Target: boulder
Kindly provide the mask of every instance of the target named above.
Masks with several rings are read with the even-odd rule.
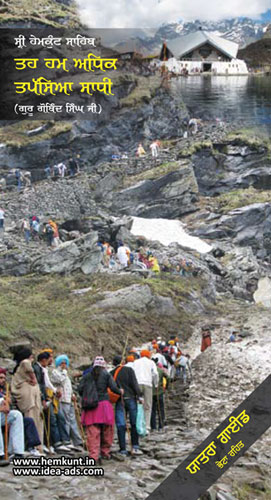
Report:
[[[12,372],[16,364],[15,362],[10,359],[6,358],[0,358],[0,367],[3,368],[7,369],[10,372]]]
[[[0,275],[7,276],[7,275],[18,276],[22,276],[29,273],[31,268],[31,258],[29,254],[25,251],[11,250],[6,251],[8,252],[3,252],[0,256]]]
[[[155,296],[154,301],[155,308],[158,310],[160,315],[165,316],[171,316],[175,314],[177,314],[177,310],[171,298],[158,295],[159,296]]]
[[[105,292],[103,295],[103,299],[96,303],[95,306],[102,309],[117,309],[121,310],[123,309],[136,311],[141,312],[154,305],[154,299],[150,287],[147,285],[131,285],[131,286],[112,292]]]
[[[121,191],[114,193],[111,205],[111,209],[115,212],[150,218],[152,217],[175,218],[196,210],[195,202],[197,201],[197,196],[198,188],[191,164],[180,162],[179,167],[174,171],[160,177],[143,181]]]
[[[195,175],[197,180],[200,194],[212,196],[238,189],[244,189],[252,186],[256,189],[270,189],[271,185],[270,160],[266,153],[266,149],[260,147],[255,149],[251,149],[246,146],[229,146],[221,148],[224,153],[214,153],[211,148],[203,149],[192,156]]]
[[[33,272],[38,272],[42,274],[57,273],[68,273],[81,268],[85,275],[98,270],[101,260],[101,254],[100,250],[97,246],[97,241],[98,237],[96,231],[85,235],[75,240],[66,242],[62,244],[57,248],[45,254],[34,261],[31,268]]]
[[[235,245],[246,247],[252,247],[255,253],[261,249],[263,254],[268,254],[268,251],[271,239],[271,226],[270,222],[271,208],[271,203],[254,203],[231,211],[226,215],[221,216],[219,219],[213,222],[203,224],[192,233],[197,236],[210,239],[232,239]]]

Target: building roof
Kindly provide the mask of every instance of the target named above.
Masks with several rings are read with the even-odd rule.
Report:
[[[175,38],[167,43],[167,47],[175,57],[181,58],[186,54],[199,47],[203,45],[207,42],[229,57],[232,58],[236,58],[238,50],[238,44],[220,37],[213,33],[200,30],[193,33]]]

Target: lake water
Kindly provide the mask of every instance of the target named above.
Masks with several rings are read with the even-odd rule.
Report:
[[[261,127],[271,134],[271,76],[189,76],[188,78],[182,77],[172,82],[172,87],[177,93],[181,93],[182,97],[190,112],[193,116],[204,119],[213,119],[218,118],[229,123],[235,121],[241,123],[245,127]]]

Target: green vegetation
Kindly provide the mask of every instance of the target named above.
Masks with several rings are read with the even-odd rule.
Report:
[[[8,146],[18,147],[18,148],[26,146],[34,143],[51,139],[59,135],[59,134],[66,133],[70,131],[72,127],[72,123],[63,121],[59,122],[50,121],[50,122],[41,120],[33,122],[30,120],[24,120],[9,126],[4,127],[0,129],[0,143],[4,143]],[[39,134],[32,136],[28,136],[27,131],[37,128],[48,123],[51,126]]]
[[[136,86],[129,95],[119,100],[122,107],[136,107],[142,104],[142,102],[148,102],[155,94],[156,90],[160,87],[161,83],[161,79],[157,76],[151,77],[136,77],[135,82]]]
[[[131,186],[141,181],[151,179],[156,179],[171,172],[178,170],[182,166],[188,165],[188,161],[171,161],[167,162],[161,164],[157,166],[144,171],[136,175],[132,176],[127,176],[124,181],[124,186],[127,187]]]
[[[0,25],[1,23],[3,28],[6,23],[29,22],[43,24],[49,27],[59,28],[63,27],[63,22],[65,19],[65,28],[69,28],[79,26],[80,22],[78,16],[77,8],[75,2],[73,5],[69,6],[59,3],[54,0],[39,0],[39,2],[35,2],[34,0],[2,0],[0,10]]]
[[[252,187],[247,188],[249,189],[238,190],[232,191],[228,193],[223,194],[217,197],[213,201],[217,210],[223,213],[226,213],[232,210],[256,203],[271,202],[271,191],[259,191]]]
[[[191,156],[195,153],[203,149],[213,149],[213,145],[211,140],[206,140],[204,141],[192,142],[190,145],[180,151],[179,156],[182,157],[187,157]]]
[[[227,136],[227,140],[234,141],[239,144],[243,146],[244,145],[257,148],[262,146],[266,148],[270,153],[271,149],[270,142],[267,135],[265,131],[257,128],[257,130],[252,128],[246,129],[245,128],[230,132]]]
[[[127,334],[129,334],[130,343],[138,345],[147,339],[159,334],[165,336],[166,332],[177,331],[182,331],[182,335],[189,335],[193,324],[198,320],[197,315],[188,313],[192,296],[199,295],[207,283],[200,277],[187,280],[172,276],[163,276],[145,280],[140,277],[128,275],[107,275],[99,273],[95,275],[87,276],[80,274],[65,277],[51,276],[4,277],[0,279],[0,306],[1,310],[0,327],[0,356],[7,355],[10,343],[28,339],[36,350],[45,345],[73,355],[92,355],[96,353],[104,346],[106,357],[122,350]],[[157,314],[157,309],[150,309],[149,313],[144,312],[140,313],[129,310],[102,310],[95,307],[96,302],[101,299],[103,291],[113,291],[133,284],[148,284],[154,293],[172,298],[179,311],[174,315],[170,317]],[[71,291],[91,287],[87,293],[76,295]],[[205,304],[203,298],[202,303],[211,308],[209,303]]]
[[[253,488],[249,485],[245,483],[243,485],[239,486],[236,485],[235,488],[234,493],[238,499],[239,500],[269,500],[271,497],[271,490],[268,488],[264,491],[259,490],[255,488]]]

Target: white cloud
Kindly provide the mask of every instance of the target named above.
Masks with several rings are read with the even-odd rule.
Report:
[[[176,22],[181,19],[186,21],[195,19],[210,20],[219,20],[225,18],[229,18],[242,16],[256,18],[262,13],[270,8],[271,0],[229,0],[225,1],[219,0],[210,0],[207,2],[203,0],[118,0],[105,1],[104,3],[100,0],[76,0],[80,10],[82,21],[90,27],[97,28],[136,28],[157,27],[163,23]]]

